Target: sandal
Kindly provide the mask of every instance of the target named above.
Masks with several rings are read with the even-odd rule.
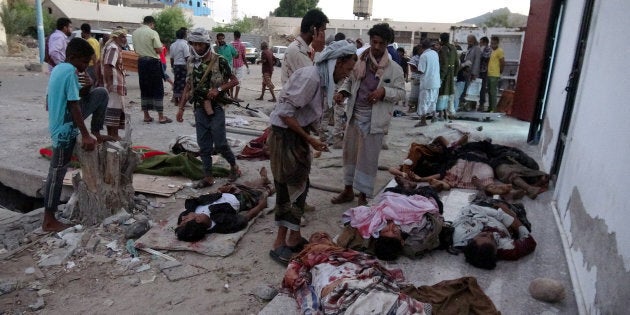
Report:
[[[203,179],[202,179],[193,183],[192,188],[197,189],[199,189],[209,187],[215,184],[215,180],[212,180],[212,182],[207,181],[205,178]]]
[[[242,174],[240,168],[239,169],[238,166],[235,168],[230,170],[230,173],[228,177],[228,181],[233,182],[237,180]]]
[[[289,247],[284,245],[272,250],[270,250],[269,255],[273,260],[279,263],[284,266],[287,266],[293,255],[293,253]]]
[[[147,118],[144,118],[143,122],[148,123],[152,122],[155,120],[151,117]]]
[[[160,120],[159,123],[161,124],[172,123],[172,120],[170,118],[166,117],[164,117],[164,120]]]
[[[350,195],[347,195],[342,192],[338,195],[332,198],[331,201],[332,204],[340,204],[349,202],[353,201],[354,197],[354,194]]]

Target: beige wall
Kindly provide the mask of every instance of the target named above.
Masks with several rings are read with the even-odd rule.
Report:
[[[2,23],[0,23],[0,56],[6,56],[8,52],[7,39],[5,29]],[[6,0],[0,0],[0,5],[4,5],[6,2]]]

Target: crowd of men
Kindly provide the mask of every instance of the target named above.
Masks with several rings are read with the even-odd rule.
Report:
[[[259,190],[246,186],[230,186],[211,196],[195,198],[178,222],[177,237],[187,241],[198,241],[207,233],[240,229],[266,206],[266,196],[276,192],[275,219],[278,230],[269,253],[271,258],[285,265],[294,262],[287,271],[286,285],[296,290],[317,290],[326,297],[337,285],[321,283],[304,288],[292,271],[306,250],[320,249],[323,254],[342,254],[355,259],[359,267],[371,258],[355,254],[354,249],[371,253],[384,260],[392,260],[405,253],[413,257],[440,246],[443,207],[435,191],[446,186],[457,186],[467,174],[471,184],[488,191],[489,187],[480,173],[464,174],[456,167],[481,162],[456,160],[448,171],[428,180],[431,185],[420,190],[409,185],[409,179],[420,175],[401,170],[399,190],[374,196],[379,153],[384,147],[395,103],[404,102],[420,116],[418,126],[426,126],[428,116],[434,121],[449,118],[458,108],[458,101],[465,89],[476,79],[487,80],[490,110],[495,110],[497,81],[503,69],[503,54],[496,39],[481,38],[482,50],[472,34],[468,39],[468,51],[461,60],[445,32],[437,43],[426,39],[413,49],[411,58],[407,58],[403,49],[394,49],[394,30],[386,23],[375,24],[368,31],[368,41],[346,39],[340,32],[327,42],[325,35],[328,18],[322,11],[314,9],[307,12],[301,22],[299,35],[288,45],[281,69],[282,88],[277,96],[271,79],[275,62],[266,42],[261,43],[262,78],[260,101],[268,89],[275,107],[270,115],[270,130],[267,140],[273,184],[262,171]],[[97,142],[120,140],[118,131],[125,128],[124,98],[127,91],[122,52],[127,45],[127,30],[116,28],[102,46],[91,37],[89,24],[82,25],[82,38],[67,39],[72,30],[71,20],[60,17],[55,33],[48,38],[47,51],[51,71],[47,99],[53,153],[45,193],[44,231],[60,231],[68,226],[55,218],[62,182],[79,133],[83,150],[93,150]],[[192,104],[204,176],[192,186],[202,189],[214,185],[212,154],[218,153],[230,163],[229,181],[235,182],[242,175],[226,137],[224,105],[240,101],[240,85],[249,71],[240,32],[234,31],[234,42],[227,44],[223,33],[217,33],[214,41],[207,30],[181,28],[175,33],[176,41],[170,45],[170,61],[174,75],[172,100],[178,108],[176,120],[181,123],[188,103]],[[463,209],[450,234],[451,244],[465,252],[467,262],[482,268],[493,269],[497,259],[516,259],[532,252],[536,245],[522,217],[510,203],[483,200]],[[329,150],[321,120],[327,112],[333,116],[334,128],[331,145],[343,150],[343,189],[331,199],[331,204],[343,204],[358,199],[356,206],[346,211],[342,217],[347,226],[335,245],[326,235],[324,246],[316,247],[319,241],[309,243],[300,233],[309,188],[312,154]],[[165,71],[165,47],[155,29],[155,18],[146,16],[142,26],[133,32],[134,49],[138,55],[138,74],[144,123],[154,121],[149,111],[157,111],[159,124],[172,123],[164,113],[164,82],[170,80]],[[522,186],[533,198],[542,191],[523,182],[524,170],[511,167],[505,180]],[[397,305],[421,309],[426,306],[410,298]],[[408,97],[404,86],[411,72],[412,90]],[[85,126],[84,119],[92,114],[90,130]],[[545,174],[530,170],[528,176],[541,177]],[[108,135],[100,135],[104,125]],[[234,214],[246,210],[243,217]],[[372,265],[379,273],[383,268]]]

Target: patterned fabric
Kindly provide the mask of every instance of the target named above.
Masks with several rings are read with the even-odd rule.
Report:
[[[472,183],[473,176],[476,176],[479,180],[480,185],[485,186],[494,183],[494,173],[492,168],[487,163],[469,161],[462,159],[458,159],[456,164],[447,171],[443,180],[453,188],[473,189],[477,190],[477,186]]]
[[[101,72],[104,76],[104,68],[111,65],[112,73],[111,81],[107,80],[104,80],[108,92],[114,92],[120,95],[127,95],[125,73],[122,56],[122,48],[112,40],[103,50],[103,57],[101,60]],[[111,82],[111,85],[106,83]]]
[[[199,64],[196,68],[191,61],[188,63],[187,82],[191,82],[193,87],[192,96],[192,102],[196,107],[201,106],[208,93],[212,88],[216,88],[228,81],[232,75],[232,71],[228,62],[224,57],[210,52],[211,56]],[[223,104],[227,103],[227,100],[222,100],[221,97],[226,95],[227,91],[222,91],[214,101]],[[213,67],[201,86],[199,84],[206,70],[209,66]]]
[[[115,93],[109,92],[109,98],[105,115],[105,125],[111,127],[116,127],[119,129],[124,129],[125,125],[125,116],[123,104],[124,102],[124,96]]]
[[[246,53],[246,49],[245,47],[240,40],[240,39],[232,41],[232,45],[235,49],[237,51],[238,55],[233,58],[233,67],[236,68],[240,68],[244,66],[244,57]]]
[[[423,311],[428,306],[400,292],[399,284],[403,282],[404,278],[400,269],[388,270],[370,255],[332,245],[314,244],[306,247],[289,265],[287,270],[295,270],[298,275],[298,279],[294,283],[298,285],[290,289],[298,302],[305,314],[365,314],[369,313],[388,314],[427,314]],[[323,279],[329,282],[320,293],[313,289],[312,283],[318,282],[322,279],[313,279],[312,269],[321,264],[328,264],[334,266],[338,266],[350,264],[355,265],[356,274],[352,277],[346,277],[342,279]]]
[[[264,88],[267,88],[271,90],[275,89],[275,85],[273,83],[271,78],[272,74],[270,73],[263,73],[263,84]]]

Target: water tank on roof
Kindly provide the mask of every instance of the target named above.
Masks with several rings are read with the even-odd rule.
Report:
[[[353,13],[355,16],[365,18],[369,18],[372,14],[372,0],[354,0]]]

